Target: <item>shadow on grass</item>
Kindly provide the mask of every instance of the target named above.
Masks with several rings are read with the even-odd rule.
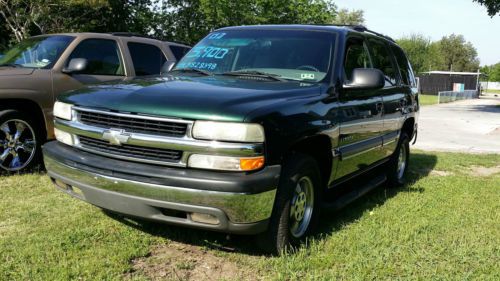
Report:
[[[9,172],[5,170],[0,168],[0,177],[5,177],[17,175],[37,174],[44,174],[46,171],[44,166],[43,163],[39,163],[41,164],[36,164],[35,166],[19,171],[13,172]]]
[[[422,153],[412,153],[410,159],[410,169],[407,175],[407,180],[408,184],[400,188],[394,189],[388,189],[385,184],[373,190],[341,210],[336,212],[330,212],[322,214],[318,229],[318,233],[315,238],[320,240],[325,235],[336,231],[358,220],[365,212],[383,204],[392,197],[401,192],[425,192],[424,188],[420,188],[408,187],[413,183],[426,176],[432,171],[436,164],[437,158],[435,155]],[[126,218],[121,215],[105,212],[109,216],[129,226],[158,237],[168,238],[167,239],[186,244],[232,252],[236,252],[248,255],[262,255],[265,254],[256,247],[253,237],[245,236],[231,235],[194,229],[151,222],[138,219]]]
[[[435,166],[437,162],[437,158],[434,154],[418,153],[412,153],[410,157],[410,164],[409,169],[406,175],[406,184],[398,188],[390,188],[385,184],[381,185],[370,192],[339,211],[323,213],[321,220],[323,223],[319,226],[318,237],[337,231],[349,224],[358,220],[366,211],[382,205],[387,201],[402,192],[421,193],[425,192],[425,188],[421,187],[409,187],[414,183],[420,179],[428,176]]]

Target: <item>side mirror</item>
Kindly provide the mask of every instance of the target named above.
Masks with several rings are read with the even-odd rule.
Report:
[[[161,68],[160,73],[160,74],[164,74],[170,72],[175,65],[177,63],[174,61],[166,61]]]
[[[73,58],[75,59],[71,59],[67,67],[62,70],[63,73],[70,74],[80,72],[86,69],[88,65],[88,60],[83,58]]]
[[[375,69],[357,68],[353,70],[352,76],[352,80],[349,84],[344,84],[343,89],[361,90],[374,90],[379,89],[384,87],[385,83],[385,77],[382,71]]]

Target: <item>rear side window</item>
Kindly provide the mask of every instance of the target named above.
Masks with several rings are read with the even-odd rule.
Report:
[[[78,74],[99,75],[124,76],[124,70],[119,49],[116,41],[105,39],[88,39],[81,42],[75,49],[68,60],[67,64],[74,58],[83,58],[88,60],[88,64],[85,70]]]
[[[374,68],[376,68],[380,70],[384,73],[385,77],[385,87],[395,86],[397,83],[397,69],[393,64],[389,50],[384,42],[374,39],[369,40],[370,46],[371,56]]]
[[[179,46],[169,46],[173,54],[176,59],[176,60],[180,60],[185,54],[189,52],[190,48]]]
[[[153,45],[133,42],[129,42],[128,45],[132,59],[136,75],[136,76],[157,75],[161,73],[161,68],[167,60],[161,50],[157,47]]]
[[[401,49],[395,46],[391,46],[392,51],[394,54],[399,67],[400,72],[402,80],[402,84],[414,87],[416,85],[415,80],[415,78],[410,64],[407,58]]]
[[[346,80],[351,81],[352,77],[353,70],[357,68],[372,68],[372,64],[370,59],[368,50],[366,46],[363,41],[359,40],[351,40],[347,43],[346,52],[344,66],[345,76],[346,74]]]

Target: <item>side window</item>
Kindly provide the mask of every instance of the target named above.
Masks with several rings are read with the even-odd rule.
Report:
[[[159,48],[153,45],[133,42],[129,42],[128,46],[132,59],[136,75],[136,76],[157,75],[161,73],[161,68],[167,60],[165,56]]]
[[[124,76],[124,70],[119,49],[116,41],[105,39],[88,39],[81,42],[75,49],[68,59],[67,64],[69,64],[69,61],[74,58],[82,58],[87,59],[88,65],[86,69],[79,74],[97,75],[101,75]]]
[[[371,53],[371,56],[374,67],[380,70],[384,73],[386,79],[385,87],[395,86],[397,83],[397,68],[393,64],[389,50],[384,42],[379,40],[371,39],[369,41]]]
[[[171,50],[177,61],[179,61],[183,56],[189,52],[190,48],[180,46],[176,46],[170,45],[172,46],[169,46]]]
[[[372,68],[372,65],[367,48],[363,41],[359,40],[351,40],[347,43],[346,52],[344,65],[344,69],[347,81],[352,81],[352,76],[353,70],[357,68]]]
[[[403,51],[399,48],[393,45],[391,47],[392,51],[394,54],[400,70],[402,80],[402,84],[414,87],[415,86],[416,86],[415,78],[410,64],[406,56]]]

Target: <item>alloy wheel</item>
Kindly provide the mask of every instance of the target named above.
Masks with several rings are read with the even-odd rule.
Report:
[[[300,178],[296,186],[291,203],[290,210],[290,223],[289,221],[291,235],[298,239],[305,234],[311,221],[313,211],[314,203],[314,187],[312,182],[310,178],[306,176]]]
[[[36,152],[36,140],[34,131],[26,121],[17,119],[6,120],[3,124],[0,124],[0,168],[9,171],[18,171],[26,167],[32,160]]]

